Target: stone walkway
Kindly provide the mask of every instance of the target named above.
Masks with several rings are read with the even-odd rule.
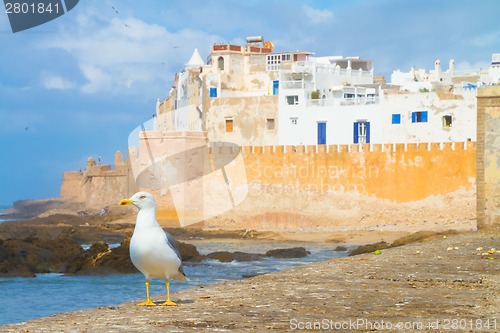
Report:
[[[0,326],[0,332],[227,332],[250,332],[315,331],[362,332],[368,331],[387,332],[500,332],[500,252],[482,256],[477,254],[494,248],[500,249],[500,233],[496,231],[461,234],[423,243],[417,243],[381,251],[380,255],[368,254],[318,263],[239,281],[230,281],[182,291],[173,295],[172,299],[178,302],[179,307],[137,307],[132,303],[124,303],[113,306],[60,314],[22,323]]]

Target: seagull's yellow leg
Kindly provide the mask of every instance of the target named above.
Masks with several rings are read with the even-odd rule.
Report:
[[[168,278],[166,281],[167,296],[167,300],[163,303],[159,305],[166,306],[177,306],[177,304],[171,301],[170,298],[170,283]]]
[[[153,306],[157,305],[155,303],[151,301],[150,294],[150,286],[149,279],[146,279],[146,284],[147,300],[148,301],[136,304],[138,306]]]

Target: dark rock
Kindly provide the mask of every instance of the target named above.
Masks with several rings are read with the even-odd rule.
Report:
[[[341,252],[346,252],[347,250],[347,248],[343,246],[337,246],[334,250],[334,251]]]
[[[453,230],[449,230],[445,232],[425,231],[421,231],[410,234],[406,236],[401,237],[395,240],[391,243],[391,247],[396,247],[416,242],[421,242],[428,241],[441,238],[445,235],[453,235],[459,233]]]
[[[181,242],[177,241],[177,245],[180,253],[181,255],[182,261],[189,261],[194,259],[200,256],[200,254],[196,247],[194,245]]]
[[[83,251],[78,243],[73,240],[69,239],[41,240],[36,238],[27,238],[22,240],[16,239],[8,239],[0,242],[0,276],[30,276],[31,274],[56,272],[61,273],[66,271],[68,264],[81,255]]]
[[[384,249],[389,248],[389,244],[385,241],[381,241],[381,242],[360,246],[349,253],[349,256],[353,256],[366,253],[371,253],[375,251],[376,250],[380,250]]]
[[[262,275],[267,274],[265,273],[255,273],[253,274],[242,274],[242,278],[251,278]]]
[[[266,252],[265,256],[270,256],[278,258],[301,258],[306,256],[310,254],[310,251],[308,251],[303,247],[294,247],[296,248],[278,249],[270,250]]]
[[[77,259],[71,267],[69,267],[66,273],[74,275],[102,275],[122,273],[134,273],[138,272],[137,270],[130,260],[129,250],[130,238],[126,238],[119,247],[110,250],[108,244],[101,242],[94,243],[84,254]]]
[[[126,237],[119,247],[113,249],[109,249],[108,245],[102,242],[95,243],[81,256],[67,272],[68,274],[77,275],[100,275],[126,273],[134,273],[138,272],[130,259],[129,249],[130,245],[130,238]],[[192,260],[200,256],[199,252],[194,245],[178,242],[177,243],[183,261]]]
[[[237,252],[219,251],[218,252],[214,252],[207,255],[202,258],[217,260],[222,262],[243,261],[241,262],[258,260],[262,258],[262,254],[256,254],[240,252],[236,251]]]

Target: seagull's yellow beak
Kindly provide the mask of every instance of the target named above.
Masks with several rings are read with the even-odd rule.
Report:
[[[134,202],[130,199],[124,199],[120,201],[120,205],[134,204]]]

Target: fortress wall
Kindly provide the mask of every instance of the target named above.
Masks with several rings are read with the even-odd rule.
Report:
[[[71,171],[69,172],[64,172],[61,186],[60,191],[60,198],[64,200],[78,202],[84,202],[85,198],[81,190],[83,183],[83,173],[76,171]]]
[[[244,201],[232,209],[197,225],[209,228],[290,231],[388,230],[406,228],[415,230],[472,229],[476,227],[476,193],[475,142],[418,144],[287,146],[246,146],[239,148],[232,146],[217,147],[218,159],[229,162],[240,148],[243,157],[249,192]],[[115,171],[93,165],[85,173],[65,172],[61,189],[61,198],[82,201],[88,206],[99,209],[108,205],[116,205],[119,199],[128,197],[136,191],[136,185],[128,161],[127,166]],[[176,215],[170,196],[161,197],[161,191],[155,191],[160,206],[158,210],[160,222],[170,226],[175,225]]]
[[[477,209],[478,227],[484,228],[489,227],[500,227],[500,159],[499,155],[500,147],[500,142],[498,132],[500,125],[500,86],[491,86],[489,87],[483,87],[478,89],[477,124],[477,135],[478,139],[477,158],[477,176],[478,180],[477,199]]]
[[[415,230],[474,229],[476,225],[475,217],[475,142],[457,143],[362,145],[298,146],[266,146],[242,147],[250,193],[243,202],[232,210],[206,221],[204,226],[208,228],[298,231],[298,230],[317,231],[402,229]]]
[[[242,148],[249,183],[263,185],[280,185],[295,191],[320,192],[324,193],[335,192],[342,193],[354,191],[366,195],[398,202],[408,202],[423,199],[431,195],[445,194],[461,187],[469,189],[475,185],[475,142],[465,143],[397,144],[306,146],[286,146],[246,147]]]
[[[60,192],[60,197],[62,200],[85,203],[86,207],[99,210],[107,206],[118,204],[119,200],[131,196],[136,190],[135,182],[130,167],[130,163],[123,161],[121,153],[117,152],[115,155],[115,167],[113,170],[110,165],[96,165],[93,159],[89,158],[86,170],[82,172],[74,171],[64,172]]]

